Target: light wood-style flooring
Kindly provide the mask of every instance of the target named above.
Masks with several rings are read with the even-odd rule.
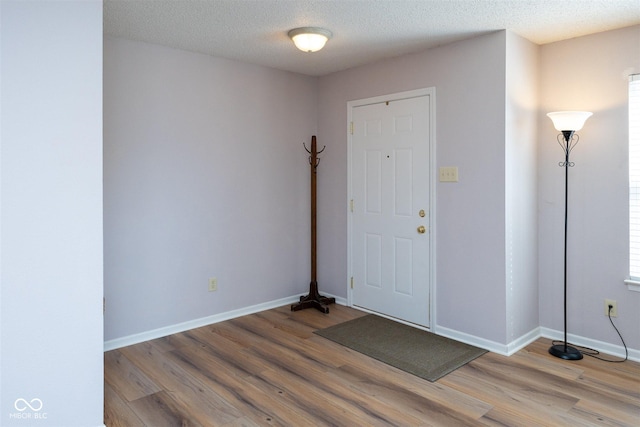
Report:
[[[222,426],[594,426],[640,426],[640,363],[607,363],[588,357],[580,361],[564,361],[548,354],[549,340],[541,339],[510,357],[487,353],[434,383],[418,378],[315,335],[312,331],[364,315],[361,311],[333,304],[328,316],[313,309],[291,312],[288,306],[246,316],[105,353],[105,423],[107,427]]]

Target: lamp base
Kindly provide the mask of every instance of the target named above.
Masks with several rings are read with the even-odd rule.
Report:
[[[553,346],[549,348],[549,353],[554,356],[567,360],[579,360],[583,358],[583,356],[581,352],[575,348],[564,344],[553,345]]]

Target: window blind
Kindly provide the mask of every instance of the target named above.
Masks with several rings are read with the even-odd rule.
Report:
[[[629,77],[629,163],[630,229],[630,279],[640,281],[640,74],[634,74]]]

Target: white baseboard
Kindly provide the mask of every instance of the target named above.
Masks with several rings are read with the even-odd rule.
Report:
[[[545,328],[536,328],[528,333],[505,345],[444,327],[438,326],[434,332],[440,335],[482,348],[501,355],[509,356],[515,353],[541,337],[556,340],[563,340],[563,332]],[[624,347],[575,335],[568,334],[567,340],[576,346],[590,348],[605,354],[601,357],[607,358],[608,355],[624,359],[625,355]],[[640,350],[628,349],[628,356],[629,360],[640,362]]]
[[[505,355],[510,356],[522,349],[536,340],[541,337],[540,330],[539,326],[529,332],[514,340],[506,346],[507,351],[506,351]]]
[[[292,296],[251,306],[185,322],[111,340],[104,342],[104,351],[108,351],[200,327],[216,323],[298,302],[301,295]],[[439,335],[482,348],[501,355],[510,356],[541,337],[557,340],[563,340],[563,333],[549,328],[536,328],[507,344],[503,344],[437,325],[432,331]],[[620,345],[615,345],[575,335],[568,334],[567,340],[577,346],[591,348],[607,355],[624,358],[625,354],[624,347]],[[628,349],[628,356],[629,360],[640,362],[640,350]],[[337,304],[347,306],[347,299],[324,293],[328,297],[334,297]]]
[[[292,296],[226,312],[160,328],[115,339],[104,342],[104,352],[167,336],[173,334],[204,326],[271,309],[298,302],[301,295]],[[335,297],[337,304],[346,305],[346,298]],[[323,293],[325,296],[334,297],[330,294]]]
[[[512,343],[506,345],[451,329],[441,326],[436,326],[435,331],[436,334],[487,350],[495,353],[507,356],[511,355],[535,340],[539,337],[539,333],[533,331],[519,338]]]
[[[324,296],[336,298],[335,299],[336,304],[342,305],[343,306],[347,306],[347,299],[345,298],[335,296],[331,294],[329,294],[323,293]]]
[[[607,359],[609,355],[612,356],[623,359],[625,356],[625,351],[623,345],[616,345],[568,333],[567,336],[567,341],[575,346],[584,347],[596,350],[605,354],[598,356]],[[548,338],[554,340],[563,340],[564,336],[563,332],[546,328],[540,328],[542,337]],[[628,359],[633,361],[640,362],[640,350],[632,349],[628,349]]]

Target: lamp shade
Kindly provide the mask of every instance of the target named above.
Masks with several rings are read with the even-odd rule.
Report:
[[[553,122],[555,129],[559,131],[577,131],[582,129],[586,120],[594,113],[582,111],[563,111],[559,112],[553,112],[546,114]]]
[[[314,27],[301,27],[289,31],[288,35],[292,40],[297,48],[305,52],[316,52],[323,48],[326,43],[332,36],[331,31],[322,28]]]

